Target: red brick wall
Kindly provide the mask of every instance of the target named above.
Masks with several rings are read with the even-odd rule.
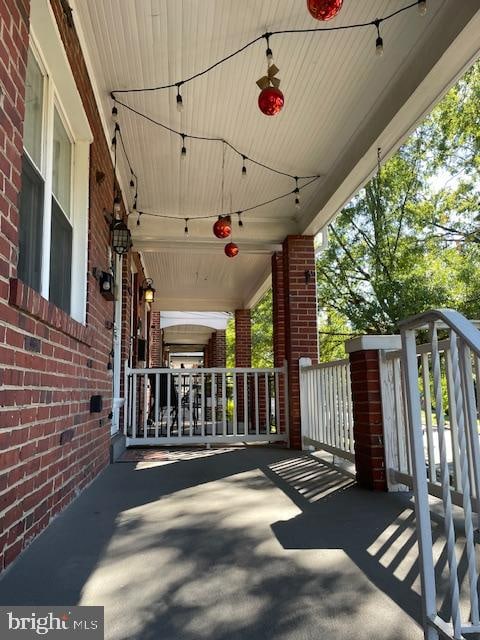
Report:
[[[212,367],[220,368],[224,368],[226,365],[226,335],[225,330],[217,330],[212,337],[212,349],[211,353],[212,361]]]
[[[251,335],[251,316],[250,309],[240,309],[235,311],[235,367],[251,367],[251,346],[252,342]]]
[[[112,376],[108,364],[112,343],[113,304],[100,295],[98,283],[92,273],[94,267],[104,270],[108,268],[109,227],[103,212],[112,208],[113,166],[75,30],[68,26],[59,0],[51,0],[63,41],[94,137],[90,150],[89,227],[86,326],[81,325],[39,295],[15,279],[18,247],[18,195],[21,187],[20,180],[24,110],[25,73],[28,42],[28,0],[0,0],[0,85],[4,98],[0,113],[0,315],[0,493],[0,570],[6,567],[48,523],[53,516],[60,511],[108,464],[109,455]],[[90,396],[103,395],[103,412],[91,414],[89,408]],[[105,174],[104,182],[96,182],[97,171]],[[123,258],[125,267],[130,258]]]
[[[350,366],[354,424],[354,443],[356,474],[358,483],[367,488],[385,491],[387,487],[385,469],[385,455],[384,448],[380,374],[379,365],[379,353],[375,350],[366,350],[350,353]]]
[[[314,241],[313,236],[288,236],[283,243],[283,254],[285,321],[285,351],[288,364],[289,406],[290,426],[290,446],[297,449],[301,449],[300,405],[299,384],[299,367],[298,362],[301,357],[310,357],[313,363],[317,363],[318,351],[316,290]],[[306,271],[311,272],[311,277],[307,279]]]
[[[150,365],[153,367],[162,367],[162,331],[160,327],[160,312],[153,312],[151,318],[151,352]]]

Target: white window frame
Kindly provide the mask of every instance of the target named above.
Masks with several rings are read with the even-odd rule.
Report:
[[[70,218],[66,216],[72,227],[72,251],[70,316],[85,325],[86,319],[88,248],[89,178],[89,165],[90,147],[93,137],[69,63],[49,0],[34,0],[31,8],[30,47],[44,77],[42,139],[42,155],[40,172],[44,181],[44,198],[41,281],[40,293],[44,298],[49,299],[51,234],[51,207],[53,194],[52,190],[54,109],[56,109],[72,143],[72,161],[70,200]]]

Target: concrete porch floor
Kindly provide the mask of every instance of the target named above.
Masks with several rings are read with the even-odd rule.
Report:
[[[253,446],[245,448],[219,449],[172,453],[171,460],[154,463],[119,463],[112,465],[36,540],[0,581],[0,604],[105,605],[106,639],[179,640],[234,640],[295,639],[418,640],[423,637],[416,620],[420,619],[419,583],[411,501],[408,494],[374,494],[357,488],[352,480],[310,455],[274,448]]]

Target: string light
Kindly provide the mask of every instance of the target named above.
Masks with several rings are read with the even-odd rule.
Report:
[[[117,139],[117,134],[120,130],[118,123],[115,123],[114,135],[111,142],[111,147],[112,151],[116,153]]]
[[[189,228],[188,226],[189,218],[185,218],[185,222],[184,233],[187,238],[189,235]]]
[[[240,210],[237,215],[238,215],[238,225],[239,227],[243,227],[244,226],[243,221],[241,215],[242,217],[242,213]]]
[[[182,112],[183,110],[183,100],[180,91],[181,82],[180,82],[176,84],[177,88],[176,104],[177,110],[177,111]]]
[[[380,33],[380,20],[376,19],[374,23],[377,31],[376,46],[375,44],[376,55],[379,57],[383,56],[384,51],[383,44],[383,40]]]
[[[293,193],[295,194],[295,207],[298,211],[301,207],[299,195],[300,191],[298,185],[298,177],[295,177],[295,182],[296,186]]]
[[[266,34],[265,36],[267,44],[266,54],[267,62],[267,67],[273,64],[273,53],[271,47],[270,49],[269,40],[270,34]]]
[[[181,158],[181,159],[185,159],[187,154],[187,150],[185,146],[185,140],[186,136],[185,134],[181,134],[182,139]]]
[[[415,0],[415,1],[384,16],[368,22],[361,22],[348,25],[326,26],[311,28],[287,29],[273,31],[262,34],[256,37],[231,53],[213,63],[206,68],[190,76],[179,81],[163,85],[147,87],[124,89],[116,89],[111,92],[112,99],[115,99],[115,94],[128,93],[149,92],[169,89],[186,84],[210,72],[248,49],[257,43],[274,35],[317,33],[344,31],[359,29],[364,29],[393,19],[397,16],[413,8],[417,8],[417,10],[422,12],[426,6],[426,0]]]
[[[418,0],[418,6],[417,4],[418,12],[421,16],[423,16],[426,14],[427,10],[427,4],[426,0]]]
[[[140,217],[142,214],[142,212],[137,212],[137,223],[136,221],[137,226],[140,226]]]
[[[111,111],[112,117],[112,119],[114,123],[117,123],[118,119],[118,110],[116,106],[114,105],[112,108],[112,113]]]
[[[247,176],[246,160],[247,159],[245,155],[242,155],[243,160],[242,173],[242,178],[246,178]]]

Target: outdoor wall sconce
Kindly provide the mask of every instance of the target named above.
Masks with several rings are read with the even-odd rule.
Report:
[[[313,270],[305,270],[305,283],[308,284],[315,278],[315,271]]]
[[[99,278],[99,282],[101,295],[107,300],[112,301],[115,299],[114,292],[114,279],[112,273],[101,271]]]
[[[144,296],[144,301],[151,304],[154,302],[155,294],[155,290],[153,287],[153,281],[150,277],[143,282],[143,283],[140,289],[140,294]]]
[[[132,244],[131,239],[131,234],[126,224],[121,220],[115,220],[112,225],[112,247],[115,253],[119,255],[123,255],[128,252]]]

